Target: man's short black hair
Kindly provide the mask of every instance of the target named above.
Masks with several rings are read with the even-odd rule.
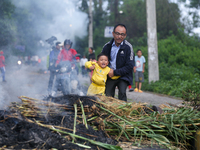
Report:
[[[62,43],[60,42],[56,42],[56,46]]]
[[[143,52],[141,51],[143,50],[139,49],[138,48],[137,53],[140,51]]]
[[[106,56],[108,59],[108,56],[103,53],[99,53],[101,54],[98,54],[97,59],[97,62],[101,56]]]
[[[115,31],[115,29],[119,26],[121,26],[125,28],[126,30],[126,35],[127,33],[127,28],[124,24],[118,23],[120,24],[115,25],[113,31],[114,33]]]

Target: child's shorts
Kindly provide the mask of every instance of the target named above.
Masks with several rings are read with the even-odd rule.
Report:
[[[144,82],[144,76],[142,72],[143,71],[136,71],[135,76],[135,82]]]

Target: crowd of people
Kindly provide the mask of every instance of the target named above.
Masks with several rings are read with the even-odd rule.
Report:
[[[144,82],[144,76],[145,64],[146,60],[142,54],[142,50],[137,50],[137,56],[134,55],[134,52],[131,44],[125,39],[127,35],[127,27],[123,24],[117,24],[114,28],[112,33],[114,38],[103,46],[102,52],[98,55],[96,60],[95,54],[92,47],[88,48],[89,55],[87,59],[85,55],[80,59],[80,56],[77,56],[77,51],[74,49],[72,49],[72,40],[66,39],[62,45],[61,42],[56,42],[55,46],[50,53],[49,57],[48,68],[50,75],[48,85],[48,90],[49,94],[57,91],[56,84],[53,89],[53,82],[56,75],[56,68],[60,63],[65,61],[74,62],[81,69],[81,73],[83,77],[90,77],[91,84],[88,89],[87,95],[101,94],[114,97],[116,88],[118,89],[118,99],[125,101],[127,101],[126,90],[128,86],[130,92],[133,91],[137,92],[142,93],[141,86],[142,88],[142,82]],[[3,82],[6,82],[5,77],[5,59],[3,55],[3,51],[0,51],[0,66],[1,74]],[[135,75],[135,89],[133,89],[133,71]],[[77,69],[77,73],[79,72]]]
[[[137,56],[134,55],[134,52],[131,44],[125,39],[127,35],[127,27],[123,24],[117,24],[114,28],[112,33],[113,35],[113,39],[104,45],[101,53],[97,57],[97,61],[92,47],[90,47],[88,51],[89,53],[88,59],[84,55],[80,60],[78,59],[79,65],[81,69],[81,73],[83,77],[87,77],[89,75],[91,82],[91,84],[88,89],[87,94],[88,95],[103,94],[114,97],[116,88],[118,89],[118,99],[125,101],[127,101],[126,90],[129,86],[129,91],[133,91],[142,93],[141,87],[144,80],[145,60],[144,56],[142,56],[142,50],[137,50]],[[72,42],[70,41],[65,41],[62,49],[60,53],[60,49],[59,42],[56,43],[56,49],[51,51],[50,58],[50,65],[49,69],[51,73],[50,74],[49,85],[48,89],[51,93],[52,85],[55,74],[51,69],[51,66],[56,67],[60,61],[71,61],[75,58],[77,51],[71,48]],[[133,82],[133,71],[135,74],[135,89],[132,88]]]

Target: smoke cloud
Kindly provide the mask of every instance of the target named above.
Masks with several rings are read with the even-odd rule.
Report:
[[[42,0],[44,1],[38,0],[13,0],[13,3],[16,7],[21,8],[27,8],[31,14],[32,14],[31,19],[35,20],[34,25],[37,29],[38,34],[40,34],[43,39],[47,39],[53,35],[57,37],[59,41],[63,41],[67,38],[72,40],[73,41],[75,36],[79,36],[80,38],[86,35],[87,33],[87,27],[88,21],[87,14],[82,12],[78,10],[78,6],[80,5],[80,1],[78,0]]]
[[[75,36],[82,37],[87,35],[88,18],[87,14],[78,10],[78,6],[81,4],[79,0],[17,0],[12,0],[12,3],[18,8],[24,8],[29,11],[29,14],[31,14],[30,19],[33,20],[33,25],[37,33],[41,38],[38,42],[44,45],[48,45],[50,52],[50,46],[44,41],[52,36],[57,37],[58,41],[62,42],[66,39],[70,39],[74,42]],[[6,59],[6,77],[7,83],[0,83],[0,109],[2,109],[9,105],[9,103],[15,101],[15,102],[20,100],[16,97],[22,95],[29,96],[35,98],[41,98],[47,94],[47,90],[49,77],[49,74],[43,74],[39,73],[39,69],[46,67],[46,61],[44,58],[44,63],[36,66],[22,64],[22,68],[20,69],[18,68],[17,63],[18,57],[9,55],[9,59]],[[48,51],[44,50],[48,46],[44,46],[40,51],[39,49],[37,55],[40,56],[41,51],[45,52],[46,57],[48,55]],[[42,40],[43,42],[39,41]]]

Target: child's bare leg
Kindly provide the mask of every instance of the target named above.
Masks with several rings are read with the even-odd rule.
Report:
[[[138,87],[138,82],[135,82],[135,85],[137,89]]]
[[[139,82],[139,90],[141,90],[142,82]]]

